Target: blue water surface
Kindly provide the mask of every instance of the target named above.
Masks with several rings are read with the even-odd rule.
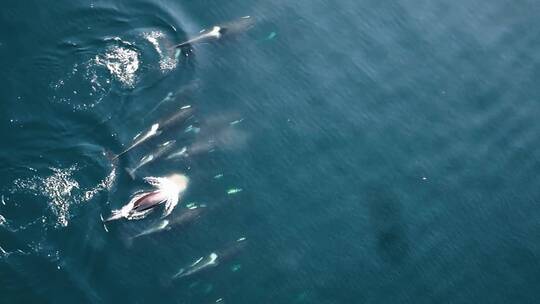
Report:
[[[3,0],[0,12],[0,276],[0,303],[396,303],[535,303],[540,295],[540,122],[540,1],[373,1],[369,0],[229,1],[203,0],[25,1]],[[126,203],[135,191],[152,189],[141,178],[179,173],[189,176],[189,185],[169,220],[193,206],[206,206],[207,211],[187,225],[132,239],[161,220],[161,209],[140,220],[122,220],[104,225],[101,220]],[[167,139],[155,139],[112,162],[109,155],[122,152],[139,133],[188,104],[195,114],[166,135],[180,147],[190,147],[190,156],[158,160],[140,168],[132,179],[126,171]],[[180,50],[172,46],[196,36],[200,30],[248,15],[256,23],[244,32]],[[206,271],[172,281],[175,273],[214,252],[228,257]],[[245,246],[235,246],[239,238],[246,238]]]

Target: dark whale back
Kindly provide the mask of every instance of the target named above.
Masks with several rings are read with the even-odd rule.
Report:
[[[133,210],[139,212],[141,212],[155,207],[163,201],[163,199],[162,195],[160,191],[154,191],[144,195],[135,202]]]

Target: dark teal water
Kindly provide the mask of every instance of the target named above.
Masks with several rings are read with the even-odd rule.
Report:
[[[2,201],[0,205],[0,303],[535,303],[540,295],[540,120],[540,3],[536,1],[328,1],[47,1],[3,1],[0,13],[0,174]],[[190,203],[206,204],[210,210],[188,226],[139,238],[131,244],[128,239],[159,220],[159,211],[144,219],[112,223],[105,229],[100,218],[123,205],[135,191],[148,188],[140,178],[174,173],[185,173],[191,181],[173,216]],[[132,167],[158,143],[150,143],[122,158],[115,172],[103,150],[119,153],[137,133],[147,129],[153,122],[184,105],[192,105],[196,115],[184,125],[172,131],[174,139],[199,151],[179,160],[159,160],[140,169],[133,181],[123,168]],[[257,23],[247,32],[215,43],[195,45],[190,53],[175,54],[169,47],[195,35],[199,30],[249,14]],[[227,246],[242,236],[248,238],[244,249],[209,271],[171,282],[170,277],[200,257]]]

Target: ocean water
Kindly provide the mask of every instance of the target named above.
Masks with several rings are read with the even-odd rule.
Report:
[[[540,2],[534,1],[343,1],[225,1],[205,0],[25,1],[3,0],[0,15],[0,303],[433,303],[535,303],[540,295],[540,47]],[[142,178],[185,173],[190,183],[168,221],[177,218],[191,206],[206,206],[205,212],[186,225],[138,237],[161,221],[161,208],[140,220],[121,220],[105,224],[101,220],[126,203],[135,192],[152,188]],[[131,151],[113,163],[109,155],[121,153],[135,137],[156,122],[189,104],[194,115],[166,134],[178,148],[187,147],[189,154],[170,159],[163,157],[137,170],[133,178],[126,172],[165,141],[165,134]],[[197,35],[200,30],[249,15],[255,24],[244,32],[177,51],[173,46]],[[173,280],[173,275],[213,252],[226,259],[201,272]],[[247,239],[241,247],[235,240]]]

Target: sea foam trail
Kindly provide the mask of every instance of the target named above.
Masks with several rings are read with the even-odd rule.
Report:
[[[152,31],[143,34],[144,39],[151,43],[154,48],[158,54],[160,58],[159,63],[160,70],[164,73],[168,72],[176,68],[179,62],[178,57],[180,50],[174,50],[171,46],[171,44],[163,32],[159,31]],[[161,46],[164,45],[164,47]]]
[[[50,87],[53,91],[52,102],[69,105],[75,110],[87,110],[93,108],[102,102],[108,95],[114,87],[124,89],[133,89],[137,84],[141,63],[141,55],[131,42],[122,40],[120,37],[105,38],[106,47],[97,50],[92,54],[84,54],[79,57],[75,54],[71,55],[76,58],[67,58],[75,61],[72,64],[64,62],[63,65],[71,69],[58,79],[50,84]]]
[[[22,178],[14,180],[10,192],[11,194],[22,193],[29,193],[37,196],[41,196],[45,197],[49,208],[55,219],[55,227],[67,227],[72,216],[71,211],[73,205],[89,201],[97,194],[102,191],[110,189],[114,183],[116,175],[116,168],[113,168],[106,178],[98,182],[97,185],[85,190],[73,176],[75,172],[79,170],[77,165],[66,168],[50,168],[52,174],[45,177],[39,176],[35,176],[28,178]]]
[[[138,52],[124,43],[121,45],[110,46],[104,54],[96,55],[94,60],[97,65],[101,65],[107,68],[111,75],[123,85],[128,88],[133,88],[136,82],[137,78],[136,72],[138,71],[140,63],[140,56]],[[115,36],[115,40],[121,41],[121,39]]]

